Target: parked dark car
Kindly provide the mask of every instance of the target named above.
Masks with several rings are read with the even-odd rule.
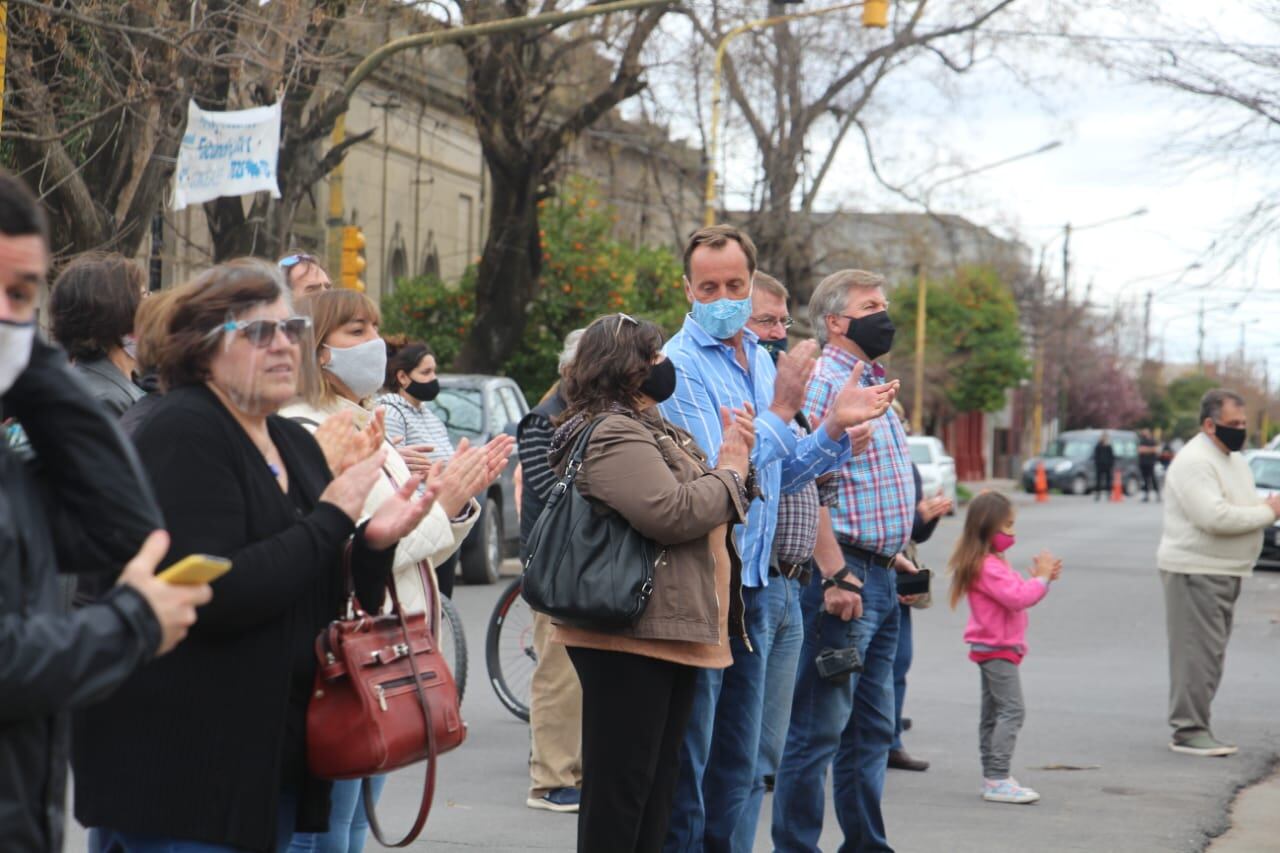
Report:
[[[1280,491],[1280,452],[1272,450],[1259,450],[1249,456],[1248,463],[1253,474],[1259,496],[1264,497]],[[1280,570],[1280,543],[1277,535],[1280,531],[1280,520],[1265,529],[1263,544],[1257,563],[1257,568]]]
[[[1094,450],[1103,432],[1099,429],[1064,431],[1050,443],[1043,456],[1033,456],[1024,464],[1022,472],[1022,485],[1027,492],[1034,492],[1037,462],[1044,461],[1049,488],[1070,494],[1085,495],[1097,489],[1097,481],[1093,458]],[[1132,496],[1138,492],[1142,482],[1138,462],[1138,435],[1130,430],[1106,430],[1115,454],[1115,475],[1121,479],[1125,494]],[[1162,476],[1158,465],[1157,476]]]
[[[514,435],[516,427],[529,408],[520,387],[510,378],[487,375],[440,375],[441,388],[438,397],[428,404],[446,426],[455,446],[465,436],[472,445],[483,444],[502,432]],[[481,501],[482,515],[460,549],[460,566],[462,578],[466,583],[489,584],[497,581],[502,560],[518,551],[519,528],[514,483],[514,473],[518,460],[514,453],[506,470]]]

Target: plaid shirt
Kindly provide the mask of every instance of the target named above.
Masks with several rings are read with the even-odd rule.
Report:
[[[905,432],[896,415],[891,409],[873,422],[872,442],[864,453],[853,457],[843,465],[838,474],[840,505],[831,512],[834,531],[841,542],[886,556],[900,552],[909,541],[915,510],[915,487]],[[829,343],[807,390],[804,411],[814,427],[822,423],[858,361],[855,356]],[[883,383],[883,372],[876,364],[861,377],[863,387]]]
[[[832,474],[824,475],[813,481],[806,481],[798,488],[782,495],[779,501],[777,521],[774,542],[774,561],[793,565],[807,562],[813,556],[818,530],[819,508],[836,506],[840,497],[836,475]],[[807,434],[799,424],[793,421],[789,426],[799,440]]]

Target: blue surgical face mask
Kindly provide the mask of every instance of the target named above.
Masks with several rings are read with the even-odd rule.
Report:
[[[745,298],[738,300],[723,298],[710,303],[694,302],[691,311],[694,321],[713,337],[720,340],[727,340],[737,334],[746,324],[749,319],[752,308],[751,292]]]

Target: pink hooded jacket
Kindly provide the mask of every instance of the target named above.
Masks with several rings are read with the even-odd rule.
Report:
[[[1012,568],[1002,556],[988,553],[977,578],[967,594],[970,613],[964,636],[964,642],[994,649],[1014,649],[1020,657],[1026,653],[1025,635],[1028,621],[1025,610],[1045,598],[1049,585],[1045,580],[1025,578]]]

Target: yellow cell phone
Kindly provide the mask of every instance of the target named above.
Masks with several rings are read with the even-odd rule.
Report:
[[[157,577],[167,583],[181,585],[210,583],[231,569],[233,563],[225,558],[209,555],[191,554],[159,573]]]

